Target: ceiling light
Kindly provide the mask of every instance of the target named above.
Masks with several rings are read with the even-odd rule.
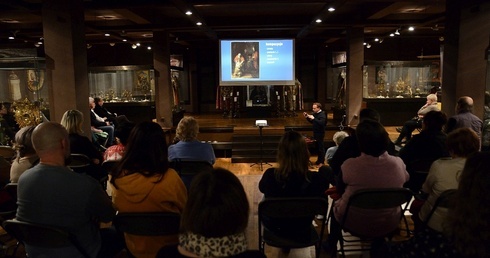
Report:
[[[105,33],[104,36],[109,37],[111,35],[109,33]]]
[[[366,43],[365,41],[363,44],[364,46],[368,44]]]
[[[381,39],[380,38],[379,43],[381,43],[385,40]]]
[[[388,36],[393,37],[396,35],[394,33],[389,33],[391,34]]]
[[[115,47],[115,43],[112,42],[108,44],[113,47],[114,45]]]
[[[399,29],[397,29],[394,34],[396,35],[400,35]]]
[[[320,19],[316,19],[315,23],[316,22],[317,23],[321,23],[323,21]]]
[[[186,11],[185,14],[188,15],[192,15],[192,11],[188,10],[190,11]]]
[[[89,49],[93,46],[90,44],[88,44],[86,45],[87,49]]]
[[[123,42],[127,42],[127,39],[122,39]]]
[[[44,42],[41,41],[37,42],[37,44],[42,45],[43,43]]]
[[[196,25],[201,26],[202,24],[202,22],[197,22]]]
[[[368,49],[372,47],[370,46],[372,45],[368,44],[366,46]]]
[[[36,47],[40,47],[40,44],[36,43],[33,45]]]
[[[136,46],[140,47],[138,46],[142,45],[140,43],[136,43]]]
[[[147,50],[151,50],[152,48],[153,47],[149,46],[148,45]]]
[[[131,47],[134,49],[138,48],[137,47],[136,43],[135,45],[134,43]]]
[[[374,41],[377,42],[379,41],[379,38],[375,38]]]
[[[334,7],[330,7],[329,6],[328,11],[331,12],[335,11],[335,8]]]
[[[16,38],[13,36],[9,36],[8,39],[10,40],[14,40]]]
[[[410,31],[414,31],[415,28],[412,26],[411,26],[407,29]]]

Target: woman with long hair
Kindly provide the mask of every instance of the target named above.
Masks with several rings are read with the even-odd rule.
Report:
[[[131,132],[122,158],[115,168],[111,171],[110,184],[112,191],[112,200],[118,212],[169,212],[182,213],[187,199],[187,190],[179,176],[169,165],[167,147],[163,130],[158,124],[150,122],[143,122],[135,126]],[[140,236],[125,234],[125,240],[130,253],[137,257],[155,257],[161,247],[178,243],[178,236]]]

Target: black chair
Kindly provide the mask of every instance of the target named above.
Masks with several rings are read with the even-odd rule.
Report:
[[[415,193],[418,193],[422,187],[422,186],[426,179],[429,172],[431,166],[434,161],[434,159],[419,159],[421,160],[416,160],[408,164],[407,165],[407,170],[410,176],[410,177],[409,181],[404,186],[410,189]]]
[[[349,199],[343,218],[339,223],[343,231],[360,239],[348,239],[343,233],[340,239],[341,254],[345,258],[345,253],[346,243],[358,242],[358,244],[372,241],[380,237],[376,232],[372,232],[374,235],[366,235],[358,233],[353,228],[346,229],[345,226],[350,221],[349,212],[351,208],[360,209],[365,209],[374,210],[394,208],[399,208],[401,215],[397,223],[391,225],[393,234],[399,227],[399,223],[404,216],[404,214],[410,202],[413,195],[409,189],[405,188],[374,188],[370,189],[362,189],[355,192]],[[349,248],[349,251],[360,251],[371,250],[370,246],[368,247],[361,246],[358,248]],[[408,221],[404,220],[407,232],[409,232]],[[392,233],[381,237],[388,237],[391,239]],[[383,227],[387,227],[386,222],[383,222]],[[369,221],[365,221],[365,223],[372,223]]]
[[[146,236],[155,236],[176,235],[179,233],[180,223],[180,214],[169,212],[145,212],[131,213],[118,213],[113,220],[114,225],[119,232],[133,235]],[[128,249],[127,251],[130,257],[134,257]]]
[[[64,230],[51,226],[42,225],[28,222],[20,221],[14,219],[4,221],[2,225],[5,230],[12,236],[25,245],[27,244],[33,246],[45,248],[58,248],[70,246],[74,246],[84,257],[91,257],[78,242],[75,236]]]
[[[430,220],[432,216],[436,211],[437,209],[442,208],[446,208],[446,209],[450,207],[452,203],[452,199],[453,199],[457,191],[457,189],[448,189],[441,193],[441,194],[436,200],[431,210],[427,216],[423,221],[424,225],[427,225]]]
[[[194,176],[201,172],[208,171],[212,171],[213,167],[210,163],[206,161],[186,160],[174,160],[170,162],[170,167],[176,170],[178,174],[179,174],[187,189],[189,189],[191,183]]]
[[[91,165],[92,164],[92,160],[91,162],[90,158],[83,154],[73,153],[71,155],[70,153],[69,163],[66,165],[73,170],[78,173],[82,173],[84,172],[83,169]]]
[[[320,256],[320,247],[324,234],[326,215],[328,211],[328,202],[325,198],[315,197],[297,198],[267,198],[258,204],[258,212],[259,250],[264,253],[265,245],[282,248],[303,248],[315,245],[316,258]],[[293,226],[294,220],[307,221],[308,226],[304,229],[309,231],[308,236],[299,238],[291,235],[280,232],[274,232],[274,229],[267,228],[267,225],[263,225],[264,219],[271,221],[282,221],[287,220],[293,222],[287,226]],[[314,217],[319,214],[324,216],[320,224],[321,226],[319,235],[312,223]]]

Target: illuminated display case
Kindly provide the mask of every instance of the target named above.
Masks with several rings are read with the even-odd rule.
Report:
[[[382,62],[367,62],[363,67],[363,98],[376,98],[380,99],[387,98],[423,98],[432,92],[440,91],[441,84],[440,71],[440,61],[384,61]]]

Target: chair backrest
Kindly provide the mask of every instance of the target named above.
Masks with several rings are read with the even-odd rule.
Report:
[[[426,225],[430,220],[435,211],[439,208],[448,208],[452,205],[452,201],[457,191],[457,189],[448,189],[441,193],[441,194],[436,200],[431,210],[424,221]]]
[[[210,163],[206,161],[184,160],[175,160],[170,162],[170,167],[176,170],[181,176],[184,175],[196,175],[197,173],[213,169],[213,167]]]
[[[118,213],[115,217],[113,223],[118,231],[134,235],[155,236],[174,235],[179,233],[180,223],[180,214],[169,212],[144,212],[140,213]]]
[[[67,164],[67,166],[75,170],[75,169],[82,168],[89,166],[92,162],[89,157],[83,154],[73,153],[71,154],[70,155],[69,164]]]
[[[28,245],[45,248],[58,248],[70,246],[74,246],[86,257],[90,257],[86,251],[82,248],[76,239],[76,237],[64,230],[51,226],[42,225],[28,222],[20,221],[13,219],[4,221],[2,225],[7,232],[8,233],[21,242]]]
[[[409,189],[405,188],[373,188],[369,189],[362,189],[355,192],[349,199],[347,207],[356,207],[364,209],[382,209],[400,207],[402,204],[410,202],[413,194]]]
[[[266,198],[258,204],[258,208],[259,220],[264,216],[271,218],[285,218],[285,219],[310,217],[313,219],[314,216],[318,214],[326,214],[328,211],[328,202],[325,198],[315,197],[297,197],[293,198]]]

